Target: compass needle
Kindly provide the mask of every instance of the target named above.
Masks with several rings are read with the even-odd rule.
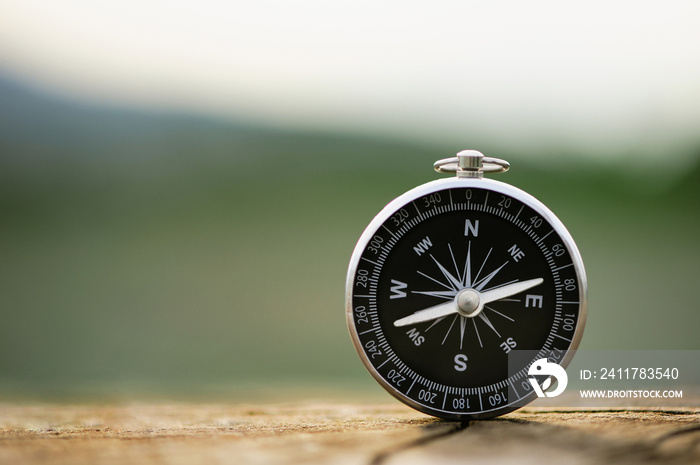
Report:
[[[490,290],[481,293],[481,298],[484,304],[490,303],[498,300],[507,298],[525,291],[537,286],[545,281],[541,278],[536,278],[525,281],[517,282]]]
[[[455,313],[460,313],[464,316],[476,316],[480,312],[484,305],[519,293],[541,284],[543,281],[542,277],[521,282],[517,282],[503,286],[481,293],[474,289],[466,289],[459,293],[453,301],[443,303],[421,310],[417,311],[410,315],[394,321],[394,326],[399,327],[420,323],[449,315]],[[467,293],[472,293],[469,297],[476,298],[477,304],[463,302]]]
[[[346,319],[354,347],[371,375],[396,398],[419,411],[442,418],[461,421],[493,417],[513,411],[536,398],[536,392],[528,385],[529,369],[538,358],[553,356],[565,369],[581,339],[587,311],[586,280],[583,263],[575,243],[561,221],[537,199],[519,189],[502,182],[484,178],[483,174],[507,170],[509,163],[471,151],[461,151],[456,157],[438,161],[434,167],[441,172],[456,172],[456,177],[433,181],[417,187],[394,199],[379,212],[362,234],[351,256],[346,283]],[[522,349],[532,350],[534,359]]]
[[[450,315],[458,312],[457,304],[453,301],[448,302],[424,309],[416,312],[408,316],[395,321],[393,326],[400,327],[423,322]]]

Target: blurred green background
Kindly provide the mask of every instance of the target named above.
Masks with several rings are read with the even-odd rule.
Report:
[[[517,112],[504,110],[507,100],[485,99],[496,111],[483,117],[469,112],[469,98],[455,95],[469,117],[448,114],[452,130],[426,136],[438,122],[409,105],[393,108],[396,120],[387,125],[377,94],[365,94],[366,115],[382,114],[376,121],[338,117],[355,111],[321,93],[316,102],[305,93],[291,95],[323,109],[299,118],[281,102],[261,101],[261,108],[286,108],[286,116],[247,115],[245,107],[225,116],[217,109],[171,105],[139,99],[138,93],[98,95],[67,74],[38,73],[42,59],[37,50],[22,50],[17,41],[0,47],[0,192],[0,399],[33,398],[45,399],[187,398],[252,400],[264,395],[287,396],[380,391],[361,365],[348,336],[344,319],[344,280],[350,254],[364,227],[386,203],[410,188],[437,178],[431,163],[468,147],[508,160],[513,169],[497,178],[526,190],[550,207],[564,221],[580,248],[589,278],[589,314],[582,349],[700,349],[698,287],[700,272],[700,137],[695,131],[673,132],[679,127],[697,129],[698,81],[685,90],[680,113],[657,115],[632,131],[622,121],[618,140],[613,125],[596,126],[592,120],[619,109],[614,102],[600,101],[597,113],[571,123],[574,129],[545,131],[554,96],[543,96],[544,110],[537,105],[539,88],[515,72],[519,63],[505,64],[504,80],[521,83],[521,92],[530,94],[528,115],[519,116],[525,127],[535,118],[543,129],[523,138]],[[629,98],[641,106],[657,103],[644,88]],[[685,55],[686,77],[699,68],[700,54]],[[630,89],[622,78],[610,81],[609,95]],[[206,84],[194,83],[187,98],[207,94]],[[400,98],[408,100],[425,88],[406,86]],[[565,105],[554,112],[554,120],[579,110]],[[139,74],[125,70],[124,81],[138,81]],[[356,70],[355,79],[372,78],[366,71]],[[83,78],[110,87],[85,71]],[[267,80],[284,84],[286,77],[272,75]],[[438,75],[424,85],[441,86]],[[494,88],[477,88],[472,91],[494,93]],[[468,61],[468,54],[447,60]],[[238,100],[226,94],[233,108]]]

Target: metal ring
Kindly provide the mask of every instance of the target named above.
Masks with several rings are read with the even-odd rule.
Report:
[[[510,167],[507,161],[501,159],[489,157],[484,157],[482,160],[483,167],[479,170],[485,173],[498,173],[507,171]],[[453,173],[460,171],[459,164],[459,157],[452,157],[436,161],[434,167],[435,171],[442,173]]]
[[[457,172],[459,168],[458,157],[450,157],[452,158],[447,158],[439,160],[434,163],[434,168],[436,172],[443,173],[452,173]]]

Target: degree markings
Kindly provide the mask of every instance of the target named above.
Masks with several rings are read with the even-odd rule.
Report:
[[[362,257],[362,259],[378,268],[381,268],[381,265],[377,262],[364,257]]]
[[[515,222],[521,213],[524,208],[525,205],[523,204],[517,214],[513,218],[512,222]]]
[[[412,201],[412,203],[415,208],[418,215],[418,218],[422,218],[422,215],[418,207],[415,202],[416,201]]]
[[[371,332],[375,332],[380,330],[382,329],[378,326],[362,332],[358,334],[361,335],[363,335]]]
[[[540,238],[537,242],[538,245],[546,239],[554,230],[552,229],[546,234]]]
[[[552,270],[553,272],[557,272],[562,269],[566,268],[570,266],[573,266],[573,262],[570,263],[562,266],[561,266]]]
[[[384,224],[382,224],[382,226],[385,230],[389,232],[392,237],[392,238],[396,239],[396,237],[394,233]]]
[[[415,377],[409,388],[406,392],[406,395],[408,395],[413,387],[416,381]]]
[[[392,357],[388,357],[384,362],[377,367],[377,369],[379,369],[385,365],[386,363],[390,361]]]

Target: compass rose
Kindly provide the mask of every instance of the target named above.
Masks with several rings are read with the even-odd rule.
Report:
[[[440,285],[443,289],[428,291],[412,291],[413,293],[427,295],[445,300],[446,302],[421,310],[395,321],[393,326],[400,327],[429,321],[433,321],[426,331],[451,316],[451,322],[443,339],[442,344],[446,341],[456,321],[459,320],[460,336],[460,350],[463,346],[467,321],[471,320],[479,344],[482,349],[483,345],[475,318],[479,318],[485,324],[500,338],[501,336],[489,318],[482,310],[486,309],[513,322],[513,319],[487,305],[492,302],[503,300],[519,301],[509,298],[541,284],[544,280],[540,277],[524,281],[514,280],[487,288],[488,285],[509,262],[507,261],[479,280],[481,274],[485,267],[493,248],[490,249],[472,281],[471,270],[471,241],[469,241],[464,266],[461,273],[457,264],[451,244],[447,243],[455,273],[454,274],[443,265],[430,253],[430,257],[443,275],[443,279],[438,279],[418,270],[417,273]]]

